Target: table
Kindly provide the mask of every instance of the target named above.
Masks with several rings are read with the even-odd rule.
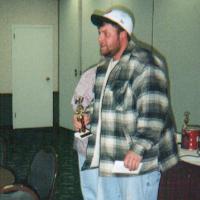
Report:
[[[9,170],[3,167],[0,167],[0,187],[4,187],[2,186],[13,184],[15,180],[15,177],[13,173]]]
[[[197,152],[197,150],[193,150],[183,149],[179,147],[179,152],[180,160],[194,165],[200,166],[200,156]]]
[[[159,195],[158,199],[161,200],[199,200],[200,198],[199,191],[200,193],[200,155],[198,155],[197,150],[193,150],[183,149],[179,146],[179,150],[180,162],[175,166],[162,174],[160,182]]]

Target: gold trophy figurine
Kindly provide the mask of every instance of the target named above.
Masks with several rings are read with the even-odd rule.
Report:
[[[184,111],[184,117],[185,115],[183,127],[184,129],[187,128],[190,120],[189,118],[190,112],[186,111],[185,113]]]
[[[77,104],[77,107],[75,112],[77,115],[77,120],[81,122],[81,127],[78,133],[77,133],[74,135],[80,138],[85,138],[87,136],[91,135],[91,134],[88,129],[87,129],[85,124],[84,121],[84,116],[85,110],[83,105],[82,104],[84,98],[81,96],[77,97],[75,100],[75,104]]]

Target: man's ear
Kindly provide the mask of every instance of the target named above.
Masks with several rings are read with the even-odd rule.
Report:
[[[128,36],[126,31],[121,31],[120,34],[120,40],[128,40]]]

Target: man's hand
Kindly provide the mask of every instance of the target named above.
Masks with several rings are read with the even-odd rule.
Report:
[[[76,114],[74,115],[72,121],[73,119],[73,124],[76,131],[78,131],[82,128],[82,124],[80,120],[77,119],[77,115]],[[90,123],[90,119],[89,115],[85,114],[83,114],[84,125],[85,124],[86,125]]]
[[[131,171],[136,170],[139,166],[140,163],[142,159],[142,157],[132,151],[129,150],[125,156],[124,161],[124,166],[130,170]]]

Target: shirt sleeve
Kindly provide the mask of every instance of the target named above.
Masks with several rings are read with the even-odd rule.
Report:
[[[151,66],[147,66],[139,79],[136,93],[137,103],[137,109],[138,113],[136,134],[135,132],[132,136],[132,144],[131,149],[139,155],[143,155],[144,151],[152,148],[152,146],[156,144],[159,140],[162,132],[165,125],[166,118],[169,107],[169,100],[167,90],[167,84],[168,86],[166,75],[162,70],[157,67]]]
[[[90,69],[83,73],[75,89],[74,94],[71,101],[72,106],[74,111],[76,110],[76,105],[75,101],[77,97],[82,96],[83,98],[83,103],[82,103],[85,109],[88,105],[89,105],[94,97],[93,89],[95,80],[96,71],[96,67],[94,67]]]

